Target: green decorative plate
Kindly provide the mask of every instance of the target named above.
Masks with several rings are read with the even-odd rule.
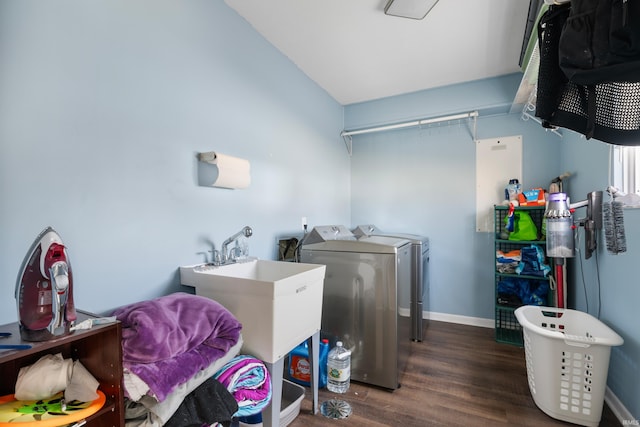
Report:
[[[0,427],[7,427],[19,425],[21,427],[28,427],[32,426],[43,427],[57,427],[67,425],[83,419],[95,413],[104,405],[107,397],[99,390],[97,390],[98,398],[90,402],[82,402],[76,401],[66,402],[66,406],[63,411],[62,404],[63,392],[58,393],[50,398],[41,400],[31,401],[23,401],[15,400],[14,395],[9,395],[0,397]]]

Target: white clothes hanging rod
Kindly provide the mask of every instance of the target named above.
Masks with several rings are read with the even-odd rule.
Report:
[[[348,131],[343,131],[341,134],[342,137],[346,137],[356,135],[384,131],[426,125],[436,123],[469,118],[478,118],[478,110],[470,112],[446,116],[422,119],[413,121],[381,126]]]

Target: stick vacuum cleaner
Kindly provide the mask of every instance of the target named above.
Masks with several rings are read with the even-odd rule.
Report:
[[[71,324],[77,319],[73,299],[72,273],[66,249],[60,237],[50,226],[38,235],[24,258],[17,280],[15,295],[17,302],[20,332],[23,340],[30,341],[46,341],[69,333]]]
[[[577,226],[583,226],[585,230],[584,238],[585,242],[584,257],[588,260],[596,249],[596,235],[602,227],[602,191],[594,191],[587,194],[587,199],[578,203],[570,204],[566,193],[559,192],[550,194],[548,200],[547,208],[545,212],[546,226],[546,240],[547,256],[554,259],[555,266],[557,293],[557,299],[556,303],[558,308],[564,308],[566,299],[565,290],[565,259],[575,257],[574,232]],[[579,207],[587,207],[587,216],[574,222],[573,213]]]

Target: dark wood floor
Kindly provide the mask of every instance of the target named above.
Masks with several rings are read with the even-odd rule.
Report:
[[[300,415],[291,423],[290,427],[308,427],[334,425],[342,427],[409,426],[443,426],[452,427],[513,426],[524,427],[569,426],[574,425],[551,418],[536,407],[528,387],[523,349],[512,345],[495,343],[493,329],[431,321],[425,334],[425,341],[412,344],[412,353],[398,390],[391,392],[362,384],[352,382],[349,391],[343,395],[334,394],[324,389],[320,390],[320,403],[333,398],[345,399],[352,407],[353,411],[350,417],[340,420],[329,419],[319,414],[311,415],[311,401],[309,389],[302,403]],[[600,427],[622,426],[605,404]]]

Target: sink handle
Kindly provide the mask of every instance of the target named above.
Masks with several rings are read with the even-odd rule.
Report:
[[[221,254],[219,250],[214,250],[212,251],[213,255],[212,263],[216,266],[218,266],[222,264],[222,258]]]

